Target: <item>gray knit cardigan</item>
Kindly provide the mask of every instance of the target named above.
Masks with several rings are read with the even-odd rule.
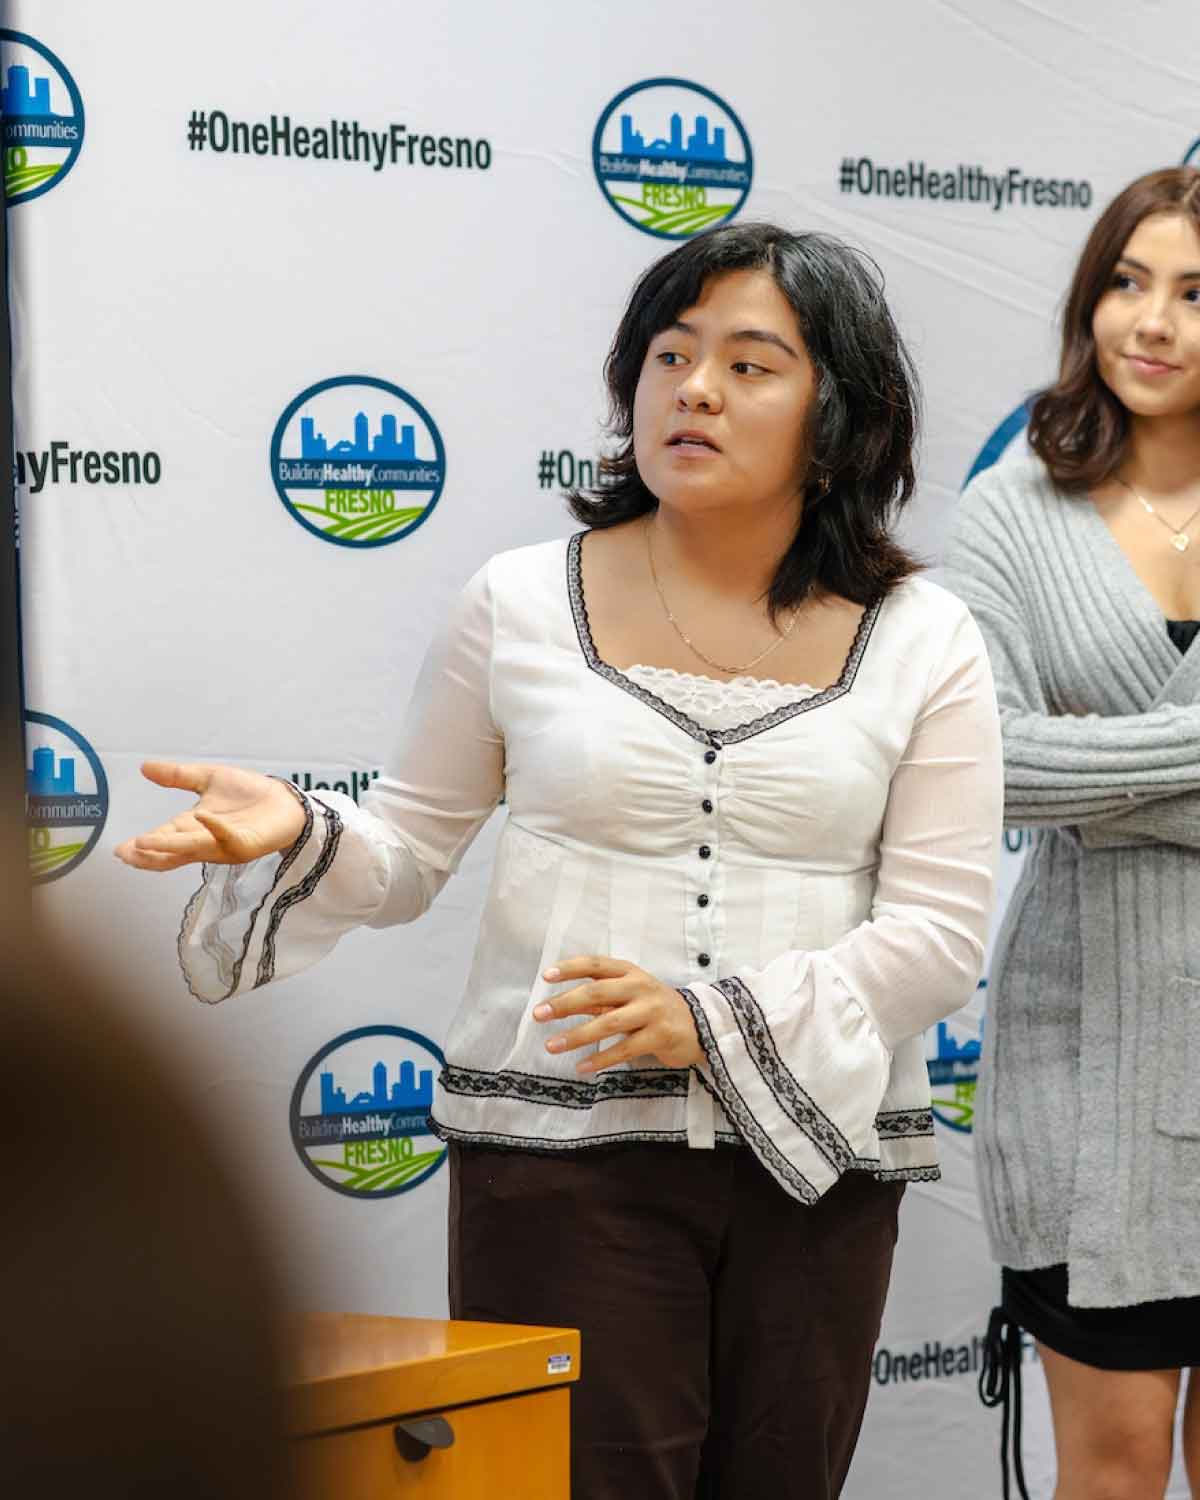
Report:
[[[974,480],[961,499],[943,579],[972,609],[991,654],[1003,727],[1007,824],[1041,829],[1003,920],[989,981],[975,1148],[983,1213],[994,1256],[1008,1267],[1027,1269],[1067,1262],[1070,1303],[1085,1308],[1200,1294],[1200,643],[1181,656],[1168,637],[1164,616],[1089,500],[1057,491],[1039,460],[1025,456],[1005,460]]]

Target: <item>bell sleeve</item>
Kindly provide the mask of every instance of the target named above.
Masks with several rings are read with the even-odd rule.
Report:
[[[205,865],[201,886],[186,908],[178,944],[180,962],[191,993],[209,1004],[303,971],[318,961],[352,928],[411,922],[427,910],[502,797],[504,785],[504,743],[492,716],[491,693],[494,611],[486,566],[468,584],[422,665],[399,748],[359,808],[349,796],[330,791],[302,792],[287,784],[305,807],[305,829],[290,849],[244,865]]]
[[[786,952],[761,969],[680,990],[692,1012],[705,1058],[699,1072],[743,1138],[787,1192],[812,1203],[853,1165],[879,1158],[876,1116],[889,1081],[893,1050],[967,1002],[982,970],[1001,829],[1002,789],[1000,738],[992,678],[980,633],[965,609],[927,680],[924,699],[891,780],[882,824],[876,887],[870,917],[826,950]]]

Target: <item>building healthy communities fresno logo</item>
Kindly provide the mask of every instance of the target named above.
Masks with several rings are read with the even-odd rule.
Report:
[[[84,136],[84,114],[81,94],[66,67],[54,53],[27,33],[0,28],[0,117],[3,127],[5,195],[9,206],[40,196],[62,181],[79,156]]]
[[[359,1028],[342,1034],[318,1051],[301,1072],[291,1098],[290,1133],[303,1165],[317,1178],[335,1191],[356,1198],[382,1198],[413,1190],[434,1174],[446,1158],[446,1148],[429,1127],[435,1076],[445,1060],[436,1043],[414,1031],[387,1024]]]
[[[429,517],[441,496],[447,462],[442,439],[430,413],[411,395],[397,385],[369,376],[343,376],[325,380],[306,389],[287,406],[273,432],[270,457],[272,478],[283,505],[309,532],[343,546],[372,547],[394,542],[411,533]]]
[[[658,237],[680,241],[733,217],[745,202],[753,179],[753,155],[748,135],[734,111],[712,91],[680,78],[656,78],[632,85],[617,95],[602,113],[593,135],[593,164],[599,186],[615,210],[631,225]]]
[[[101,836],[107,815],[109,800],[107,777],[97,754],[77,730],[60,719],[40,713],[26,712],[26,810],[31,878],[38,883],[57,879],[76,867],[89,854]]]

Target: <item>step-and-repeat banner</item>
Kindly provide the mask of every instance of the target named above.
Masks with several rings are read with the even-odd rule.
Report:
[[[492,821],[428,917],[412,928],[354,934],[313,973],[215,1009],[190,998],[175,965],[174,940],[194,875],[144,876],[113,862],[111,846],[183,804],[138,777],[144,756],[238,762],[361,797],[396,737],[422,653],[455,591],[491,552],[570,531],[560,491],[593,475],[602,440],[601,363],[631,282],[650,261],[709,225],[756,217],[841,235],[875,255],[923,375],[928,406],[920,492],[906,536],[933,562],[965,476],[1020,440],[1023,400],[1054,368],[1054,319],[1076,255],[1101,206],[1133,175],[1200,155],[1200,20],[1193,0],[1141,5],[993,0],[718,5],[432,3],[213,0],[200,12],[144,1],[21,0],[7,7],[0,45],[25,625],[30,863],[44,902],[71,943],[124,974],[131,1005],[160,1034],[256,1179],[310,1305],[433,1316],[444,1312],[445,1150],[422,1124],[446,1031],[465,977],[497,826]],[[984,988],[927,1042],[945,1180],[909,1191],[866,1427],[847,1493],[861,1500],[997,1495],[997,1420],[976,1399],[983,1327],[996,1290],[974,1194],[971,1133]],[[1030,1350],[1026,1450],[1035,1495],[1049,1496],[1054,1472],[1043,1382]],[[1010,834],[1003,866],[1007,892],[1025,850]]]

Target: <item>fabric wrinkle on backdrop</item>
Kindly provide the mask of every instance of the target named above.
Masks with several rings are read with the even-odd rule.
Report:
[[[967,472],[1018,451],[1022,403],[1054,370],[1056,300],[1099,208],[1128,179],[1200,149],[1195,7],[1187,0],[1146,7],[981,0],[839,7],[698,4],[686,29],[668,12],[631,3],[403,8],[368,0],[337,18],[310,0],[209,6],[202,24],[144,0],[90,10],[59,0],[16,0],[5,9],[1,85],[25,84],[38,120],[0,99],[6,119],[17,487],[21,518],[29,766],[43,810],[74,796],[74,824],[37,823],[32,856],[40,903],[79,952],[104,954],[178,1066],[210,1102],[222,1137],[260,1170],[264,1213],[292,1239],[305,1302],[380,1313],[444,1313],[446,1163],[435,1138],[410,1130],[463,984],[500,820],[491,822],[421,928],[361,935],[315,970],[232,1009],[209,1011],[185,993],[172,946],[192,877],[167,876],[149,894],[108,857],[119,835],[160,820],[160,793],[140,782],[137,765],[150,753],[235,761],[358,795],[382,765],[423,652],[450,599],[489,554],[571,531],[559,494],[598,456],[603,351],[629,284],[678,235],[730,215],[837,233],[874,254],[927,390],[920,493],[904,540],[935,561]],[[996,1492],[997,1423],[975,1394],[986,1315],[997,1290],[975,1199],[971,1127],[985,989],[926,1040],[943,1180],[908,1190],[871,1397],[847,1496],[929,1500]],[[1053,1457],[1039,1369],[1026,1360],[1025,1462],[1032,1495],[1052,1493]],[[665,175],[623,183],[618,159],[673,143],[676,114],[681,150],[722,152],[683,182]],[[340,464],[334,499],[306,486],[305,465]],[[333,1129],[375,1115],[400,1125],[388,1138]],[[1001,882],[1012,890],[1028,841],[1009,837]],[[385,462],[406,481],[384,501],[371,476]]]

